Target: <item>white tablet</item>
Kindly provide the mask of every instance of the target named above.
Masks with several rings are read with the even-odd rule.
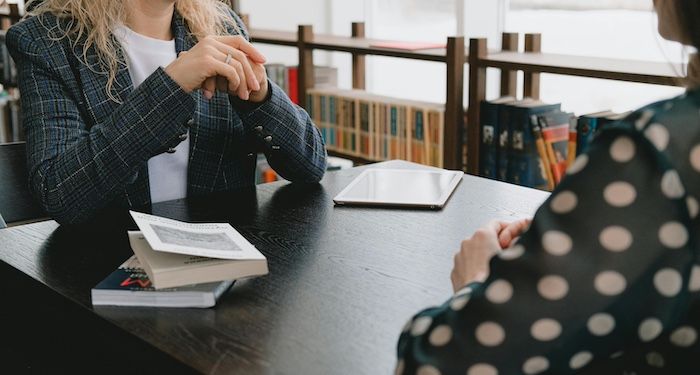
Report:
[[[439,209],[443,207],[463,177],[463,171],[451,171],[436,169],[389,169],[371,168],[364,171],[357,177],[342,191],[333,199],[336,205],[363,205],[396,206],[424,208]]]

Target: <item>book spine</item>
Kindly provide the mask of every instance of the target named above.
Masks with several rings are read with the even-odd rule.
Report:
[[[509,105],[501,105],[499,109],[499,124],[497,146],[497,179],[503,181],[507,181],[507,174],[509,158],[509,153],[510,137],[509,130],[511,126],[511,111],[513,107]]]
[[[480,148],[479,169],[481,176],[493,179],[497,178],[498,166],[498,142],[497,142],[499,131],[498,122],[499,105],[485,101],[481,103],[481,122],[480,126],[481,134]]]
[[[287,76],[288,82],[288,94],[291,101],[296,104],[299,104],[298,91],[298,67],[290,67],[286,69],[288,74]]]

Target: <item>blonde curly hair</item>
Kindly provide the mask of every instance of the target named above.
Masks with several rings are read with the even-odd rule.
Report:
[[[127,64],[119,52],[122,46],[112,37],[116,26],[126,23],[128,4],[134,0],[30,0],[27,4],[28,16],[37,16],[50,13],[56,17],[56,24],[49,25],[43,21],[52,39],[57,40],[69,38],[73,46],[81,43],[84,55],[78,57],[80,61],[87,65],[87,52],[92,46],[96,49],[99,60],[97,68],[90,66],[92,70],[108,76],[107,93],[111,100],[118,101],[113,89],[117,72]],[[198,39],[211,35],[228,35],[230,30],[239,30],[238,25],[232,14],[231,6],[224,0],[175,0],[175,8],[187,24],[192,35]]]

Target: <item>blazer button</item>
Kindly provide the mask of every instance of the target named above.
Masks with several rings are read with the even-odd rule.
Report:
[[[176,153],[177,150],[174,148],[169,148],[166,152],[170,154],[172,154]]]
[[[265,141],[269,143],[272,142],[272,138],[273,140],[272,136],[266,136],[264,139]]]
[[[253,128],[255,129],[254,130],[258,132],[258,133],[262,133],[263,129],[263,127],[261,126],[257,126]]]
[[[179,136],[179,140],[182,141],[183,141],[187,140],[188,136],[188,134],[183,134]]]
[[[194,119],[189,119],[186,124],[187,127],[190,127],[194,125]]]

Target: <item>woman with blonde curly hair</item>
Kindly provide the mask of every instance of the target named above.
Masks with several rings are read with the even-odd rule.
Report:
[[[31,189],[48,214],[61,223],[74,224],[83,223],[113,208],[119,209],[145,207],[155,202],[253,186],[257,152],[264,152],[271,166],[283,177],[294,182],[317,183],[325,172],[326,154],[320,134],[305,111],[294,105],[280,88],[267,79],[264,67],[265,57],[249,43],[247,33],[239,17],[221,0],[34,0],[27,5],[29,16],[9,30],[6,43],[17,64],[27,142]]]

